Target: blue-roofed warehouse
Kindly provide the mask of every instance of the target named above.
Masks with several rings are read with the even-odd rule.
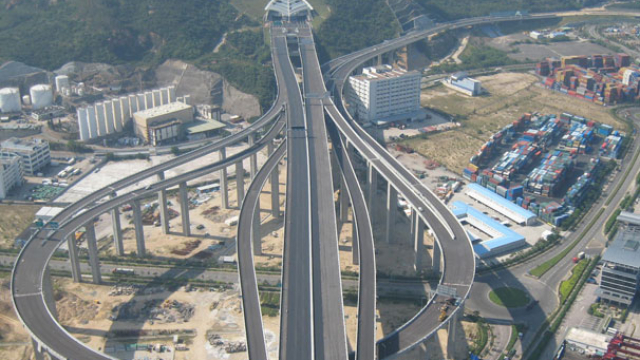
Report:
[[[472,183],[467,186],[467,194],[472,198],[508,218],[518,224],[527,226],[535,224],[537,217],[534,213],[525,209],[489,190],[477,184]]]
[[[492,257],[506,254],[526,245],[526,238],[494,220],[480,211],[465,203],[456,201],[451,204],[452,211],[457,218],[480,230],[492,238],[484,241],[474,241],[473,247],[477,257],[482,258]],[[471,239],[477,239],[477,236],[473,235]]]

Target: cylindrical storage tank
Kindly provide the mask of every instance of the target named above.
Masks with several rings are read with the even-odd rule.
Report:
[[[153,93],[151,92],[146,92],[144,93],[145,105],[145,109],[150,109],[154,107],[153,98]]]
[[[120,99],[114,99],[112,102],[114,120],[113,121],[114,128],[115,132],[121,132],[122,130],[122,115],[121,104]]]
[[[31,99],[30,95],[25,95],[23,96],[22,97],[22,101],[24,105],[31,105]]]
[[[108,135],[107,128],[105,112],[105,107],[103,103],[98,103],[96,104],[95,105],[95,109],[97,125],[98,136],[104,136]]]
[[[164,88],[160,90],[161,92],[161,104],[164,105],[168,104],[170,102],[169,99],[170,96],[168,88]]]
[[[168,87],[169,93],[169,103],[176,102],[176,87],[172,85],[173,86]]]
[[[46,107],[52,105],[53,101],[53,96],[51,86],[46,84],[39,84],[41,85],[36,85],[30,88],[30,93],[32,105],[33,109],[41,109]]]
[[[18,88],[4,88],[0,90],[0,110],[4,113],[18,112],[21,111],[20,93]]]
[[[137,94],[138,100],[138,111],[143,111],[147,109],[146,102],[146,98],[145,94]]]
[[[104,101],[105,117],[105,122],[108,135],[109,134],[113,133],[115,130],[113,106],[113,102],[111,101],[106,101],[105,103]]]
[[[56,91],[61,93],[66,88],[70,88],[70,84],[69,77],[65,75],[60,75],[55,77],[55,81]]]
[[[90,133],[89,118],[87,108],[78,108],[77,112],[80,137],[80,141],[87,141],[91,139]]]
[[[153,90],[152,95],[153,93],[153,107],[158,107],[162,105],[162,95],[160,90]]]
[[[76,92],[78,96],[84,96],[86,92],[85,85],[83,82],[79,82],[76,87]]]
[[[99,137],[98,136],[98,128],[96,114],[95,108],[96,107],[92,106],[88,108],[87,109],[88,117],[89,129],[90,137],[91,139]]]

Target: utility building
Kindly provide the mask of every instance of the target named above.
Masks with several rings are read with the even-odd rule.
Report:
[[[14,187],[19,186],[23,183],[23,179],[20,164],[20,156],[10,153],[0,153],[0,199],[4,199],[7,195]]]
[[[482,94],[482,89],[480,81],[473,79],[468,76],[466,72],[461,72],[454,74],[449,78],[444,80],[444,84],[449,87],[457,91],[465,94],[469,96],[476,96]]]
[[[408,72],[401,69],[395,69],[389,65],[364,68],[362,74],[350,77],[347,92],[347,98],[350,114],[360,121],[367,121],[377,124],[382,124],[387,122],[417,118],[421,115],[420,98],[420,86],[421,74],[415,71]]]
[[[169,104],[137,112],[133,114],[134,122],[134,128],[136,135],[154,146],[165,141],[178,139],[184,134],[183,125],[193,122],[194,118],[193,107],[181,102],[175,102]]]
[[[603,302],[610,303],[621,306],[628,306],[632,303],[637,292],[640,280],[640,216],[624,212],[618,218],[622,227],[614,240],[606,250],[602,258],[603,263],[601,281],[597,292]]]
[[[21,164],[20,164],[23,174],[32,176],[38,173],[43,168],[51,163],[51,159],[49,143],[41,139],[26,140],[15,138],[11,138],[1,143],[1,153],[12,153],[18,155],[21,159]]]

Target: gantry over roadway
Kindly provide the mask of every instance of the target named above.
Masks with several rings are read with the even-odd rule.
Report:
[[[260,251],[256,222],[257,196],[268,175],[273,185],[278,163],[286,146],[288,171],[282,291],[280,359],[346,359],[347,351],[337,250],[338,245],[332,170],[340,172],[343,185],[340,190],[341,205],[350,201],[355,218],[354,257],[361,265],[356,359],[390,358],[408,350],[425,340],[458,314],[473,282],[475,265],[470,241],[458,221],[440,201],[345,112],[342,93],[346,78],[369,60],[444,30],[499,21],[523,20],[554,17],[546,15],[503,18],[482,17],[443,24],[431,29],[406,35],[334,60],[324,66],[325,80],[322,75],[309,25],[305,23],[285,23],[272,29],[272,55],[278,88],[278,96],[271,109],[247,130],[116,182],[67,207],[51,221],[61,224],[58,230],[38,230],[25,245],[17,259],[12,276],[12,296],[18,316],[31,334],[39,360],[46,354],[55,359],[113,359],[78,342],[57,323],[47,265],[54,252],[64,241],[68,241],[74,281],[82,281],[76,247],[70,235],[78,228],[86,227],[93,281],[99,284],[101,274],[92,219],[103,213],[111,211],[114,221],[114,240],[118,255],[123,253],[117,208],[126,203],[133,203],[138,255],[145,254],[144,235],[140,217],[140,199],[157,194],[160,200],[163,230],[168,231],[165,190],[178,185],[183,201],[186,196],[186,181],[220,170],[223,206],[228,206],[226,168],[236,165],[239,201],[243,208],[242,228],[238,236],[240,271],[250,359],[259,360],[267,358],[260,315],[252,252]],[[353,170],[351,154],[356,151],[368,162],[369,204],[376,192],[378,174],[387,180],[387,225],[392,223],[395,200],[400,193],[413,207],[412,225],[416,254],[420,254],[425,226],[433,230],[437,243],[433,266],[442,270],[441,284],[455,292],[461,301],[444,322],[439,321],[440,310],[434,305],[450,296],[435,295],[413,319],[375,345],[375,259],[370,219],[364,194]],[[166,180],[164,171],[215,151],[220,151],[221,161]],[[251,157],[251,174],[258,181],[250,186],[247,205],[242,204],[244,193],[244,171],[242,159]],[[302,91],[297,82],[290,58],[289,45],[297,51],[302,65]],[[116,192],[150,177],[157,177],[158,181],[149,187],[122,194]],[[270,147],[271,158],[258,174],[255,153],[264,147]],[[246,139],[250,147],[234,156],[226,157],[226,147]],[[331,169],[327,141],[329,132],[339,169]],[[286,144],[273,151],[273,140],[285,126]],[[188,209],[182,209],[183,234],[189,236]],[[274,120],[278,119],[261,139],[256,140],[255,133]],[[272,211],[279,214],[277,192],[272,191]],[[296,3],[301,1],[273,0],[271,6]],[[421,259],[417,255],[416,266],[420,267]],[[341,218],[347,212],[341,206]]]

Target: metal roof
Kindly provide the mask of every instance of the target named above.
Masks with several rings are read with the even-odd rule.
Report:
[[[225,124],[214,120],[210,120],[206,121],[197,121],[190,125],[186,130],[188,134],[194,134],[220,129],[225,127]]]
[[[525,219],[535,218],[536,216],[533,212],[529,211],[485,188],[477,184],[472,183],[466,186],[468,189],[476,192],[482,195],[489,200],[510,211]]]
[[[603,256],[603,261],[614,263],[634,268],[640,268],[640,228],[636,227],[628,227],[620,230],[615,239],[606,250]]]
[[[279,13],[284,16],[289,17],[294,16],[301,12],[313,10],[313,7],[305,0],[270,0],[270,1],[265,8],[265,11],[274,11]]]
[[[618,221],[624,223],[632,225],[640,226],[640,215],[633,213],[625,211],[624,211],[620,213],[620,214],[617,218]]]

